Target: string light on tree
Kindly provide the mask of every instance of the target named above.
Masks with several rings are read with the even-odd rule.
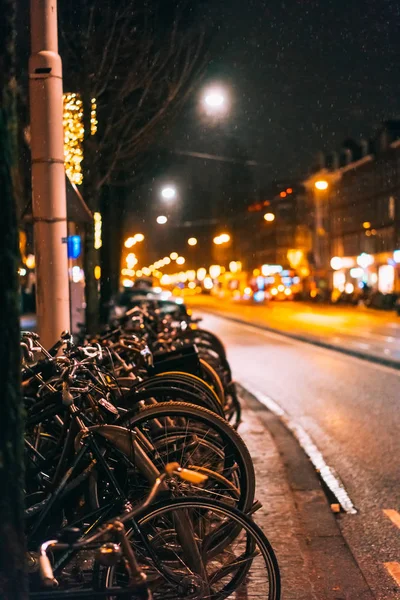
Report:
[[[67,175],[72,182],[78,185],[82,184],[82,174],[81,163],[83,159],[83,155],[82,146],[84,137],[83,118],[82,100],[78,94],[73,93],[63,94],[63,116],[64,138],[64,157]]]
[[[81,164],[83,157],[84,126],[83,123],[83,104],[79,93],[65,93],[63,96],[63,116],[64,138],[64,157],[66,172],[70,180],[76,185],[80,185],[83,180],[83,176]],[[97,132],[97,109],[96,98],[91,98],[91,113],[90,124],[91,136]]]
[[[95,212],[93,216],[94,218],[94,248],[99,250],[102,246],[102,220],[101,213],[99,212]]]

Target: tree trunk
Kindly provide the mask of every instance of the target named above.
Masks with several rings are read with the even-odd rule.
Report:
[[[2,15],[3,35],[0,39],[0,187],[1,192],[0,213],[0,271],[2,278],[0,289],[0,328],[2,339],[0,346],[0,376],[2,395],[0,400],[0,597],[4,600],[25,600],[27,596],[27,583],[25,575],[24,511],[23,418],[22,402],[20,392],[19,301],[19,283],[18,276],[19,254],[19,245],[15,198],[13,184],[13,174],[17,167],[17,125],[15,105],[15,2],[11,0],[0,0],[0,14]]]
[[[85,234],[83,263],[85,275],[85,294],[86,308],[85,312],[86,320],[86,330],[90,335],[94,335],[98,333],[99,323],[99,288],[94,272],[95,267],[99,264],[99,254],[98,250],[94,248],[94,223],[88,223],[85,227]],[[83,123],[85,132],[83,146],[83,160],[82,164],[83,170],[82,194],[85,201],[93,213],[99,210],[99,193],[96,183],[96,156],[95,145],[91,133],[91,95],[90,90],[84,89],[82,94],[83,110]]]
[[[109,310],[108,309],[108,304],[113,296],[118,292],[119,286],[122,245],[122,229],[124,204],[126,192],[121,188],[111,188],[107,187],[102,194],[101,210],[103,222],[103,241],[100,253],[101,263],[100,312],[100,317],[103,324],[107,323]]]
[[[98,251],[94,247],[94,230],[93,223],[87,223],[85,227],[84,250],[83,260],[85,276],[85,297],[86,307],[85,311],[86,323],[86,330],[88,334],[93,335],[98,334],[99,324],[99,302],[98,283],[94,275],[95,268],[99,263]]]

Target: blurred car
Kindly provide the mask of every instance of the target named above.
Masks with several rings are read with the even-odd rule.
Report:
[[[162,314],[167,315],[167,314],[175,316],[177,318],[187,318],[188,314],[187,310],[181,297],[175,297],[168,291],[162,291],[161,288],[127,288],[115,297],[111,304],[109,320],[112,321],[121,317],[129,310],[137,306],[149,305],[150,307],[159,309]]]

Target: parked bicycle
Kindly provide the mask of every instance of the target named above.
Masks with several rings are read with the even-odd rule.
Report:
[[[237,430],[240,420],[240,407],[223,344],[212,333],[201,330],[191,319],[177,321],[153,307],[145,305],[127,312],[121,320],[97,337],[78,346],[66,331],[51,349],[44,349],[37,334],[22,331],[21,344],[23,355],[22,384],[27,415],[25,438],[26,485],[26,527],[32,598],[95,597],[211,598],[220,600],[245,589],[250,596],[253,583],[251,572],[262,573],[264,598],[271,600],[280,598],[279,568],[268,541],[251,519],[260,505],[255,500],[255,474],[250,455]],[[55,585],[57,579],[57,590],[42,590],[43,584]],[[255,567],[259,559],[264,567]]]

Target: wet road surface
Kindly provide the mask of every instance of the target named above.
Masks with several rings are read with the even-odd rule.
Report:
[[[290,334],[303,337],[335,347],[344,348],[349,351],[372,357],[400,363],[400,319],[394,311],[379,311],[363,307],[339,306],[293,302],[271,302],[267,305],[250,302],[236,302],[231,300],[202,295],[188,299],[188,304],[195,306],[202,306],[251,322]]]
[[[336,471],[358,511],[355,515],[341,514],[337,517],[341,530],[371,589],[378,600],[400,599],[400,409],[399,405],[400,373],[393,369],[261,330],[251,325],[241,324],[204,312],[202,327],[212,330],[224,340],[235,378],[244,385],[269,397],[285,410],[309,435],[329,465]]]

